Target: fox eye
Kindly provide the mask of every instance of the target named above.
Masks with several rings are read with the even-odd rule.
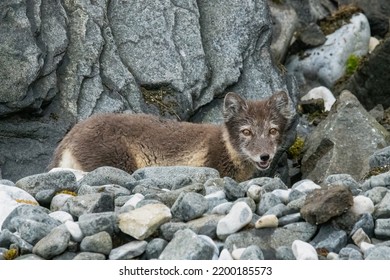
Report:
[[[278,134],[278,130],[276,128],[272,128],[269,130],[269,134],[272,135],[277,135]]]
[[[248,129],[245,129],[241,130],[241,132],[244,136],[248,137],[252,135],[252,132]]]

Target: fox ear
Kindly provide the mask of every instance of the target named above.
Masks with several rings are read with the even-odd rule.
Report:
[[[270,104],[284,117],[289,120],[293,118],[295,115],[295,110],[293,104],[292,106],[292,101],[289,96],[287,92],[283,91],[281,91],[274,93],[270,98]]]
[[[246,110],[247,108],[247,104],[245,100],[235,93],[231,92],[230,92],[228,93],[227,93],[224,99],[224,116],[225,120],[228,120],[236,114],[240,112],[242,110]]]

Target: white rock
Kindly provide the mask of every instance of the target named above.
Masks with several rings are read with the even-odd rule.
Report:
[[[71,221],[66,221],[64,225],[67,230],[71,235],[72,239],[73,240],[77,242],[82,242],[80,241],[84,238],[84,234],[82,232],[80,227],[78,223]]]
[[[364,242],[370,244],[371,244],[371,241],[367,234],[366,234],[362,228],[360,228],[352,235],[352,239],[356,245],[360,247],[361,243]]]
[[[62,223],[66,223],[64,222],[69,221],[73,222],[74,220],[71,214],[68,213],[64,211],[55,211],[50,213],[49,216],[61,222]]]
[[[143,240],[151,235],[163,224],[169,221],[172,217],[171,212],[169,208],[163,204],[148,204],[133,210],[129,212],[120,214],[118,215],[119,221],[119,227],[121,231],[139,240]]]
[[[234,249],[232,252],[232,258],[235,260],[240,260],[241,256],[246,249],[247,248],[236,248],[238,249]]]
[[[296,183],[292,186],[292,189],[294,189],[306,194],[310,193],[311,192],[316,189],[321,189],[321,186],[318,185],[312,181],[308,179],[304,179]]]
[[[252,185],[248,188],[247,192],[247,196],[251,198],[257,203],[260,201],[262,193],[264,192],[263,188],[257,185]]]
[[[126,260],[131,259],[140,255],[144,252],[148,243],[145,241],[132,241],[128,243],[111,250],[109,257],[110,260]]]
[[[226,196],[225,192],[221,190],[222,191],[217,191],[209,194],[204,197],[207,199],[225,199],[226,197]]]
[[[144,196],[142,194],[138,193],[135,194],[121,207],[126,208],[128,207],[126,206],[133,206],[131,207],[136,208],[137,203],[144,199]]]
[[[250,223],[253,214],[249,206],[244,202],[236,202],[233,206],[228,215],[227,215],[220,220],[217,225],[217,234],[219,238],[223,240],[227,236],[231,234],[236,232],[245,226]]]
[[[35,198],[25,191],[19,188],[12,186],[4,185],[0,184],[0,230],[4,221],[13,210],[18,206],[22,204],[26,204],[39,205]]]
[[[58,194],[57,194],[53,197],[51,202],[50,205],[50,209],[52,212],[57,211],[63,207],[68,199],[75,197],[69,194],[61,193]]]
[[[351,212],[357,215],[360,215],[366,213],[372,214],[374,212],[375,208],[373,201],[369,198],[365,196],[361,195],[360,195],[353,197],[353,204],[351,208],[350,209]]]
[[[318,255],[315,248],[310,244],[306,242],[299,240],[295,240],[292,244],[292,250],[294,255],[297,260],[318,260]]]
[[[49,169],[49,174],[50,172],[65,171],[71,171],[75,176],[77,181],[81,180],[88,172],[86,172],[79,170],[68,168],[61,168],[58,167],[54,168],[50,170]]]
[[[231,209],[233,205],[233,203],[231,202],[224,202],[226,203],[222,203],[216,206],[212,209],[211,214],[225,215],[228,214]]]
[[[291,192],[291,189],[286,190],[280,189],[275,189],[277,190],[273,190],[271,193],[275,195],[285,204],[287,204],[289,201],[289,196]]]
[[[338,254],[333,252],[329,252],[326,257],[327,257],[328,260],[339,260],[339,256]]]
[[[375,245],[362,241],[364,242],[361,242],[359,247],[363,253],[365,256],[367,252],[367,251],[372,248],[376,246]]]
[[[373,37],[370,37],[369,46],[369,51],[367,52],[372,53],[376,47],[380,44],[380,42],[377,38]]]
[[[304,95],[300,100],[305,101],[313,99],[323,99],[324,101],[325,111],[330,111],[331,107],[335,103],[336,99],[331,91],[327,88],[323,86],[322,86],[311,89],[306,95]]]
[[[220,260],[233,260],[233,258],[230,253],[227,249],[223,249],[220,254],[219,259]]]
[[[255,226],[255,228],[273,228],[278,227],[278,219],[276,215],[265,215],[260,218],[260,219],[256,221]]]
[[[290,56],[286,64],[288,72],[293,73],[299,84],[306,84],[307,82],[314,81],[331,89],[335,82],[344,75],[346,62],[350,55],[364,56],[368,53],[369,41],[371,36],[369,23],[365,15],[360,13],[352,17],[349,23],[345,25],[326,37],[326,42],[321,46],[307,50],[303,54]]]

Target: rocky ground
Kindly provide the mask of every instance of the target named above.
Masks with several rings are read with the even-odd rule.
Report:
[[[69,2],[57,1],[53,9],[44,0],[29,6],[24,0],[17,6],[0,4],[7,20],[0,23],[0,34],[8,40],[0,42],[0,48],[14,51],[0,57],[2,63],[0,93],[0,224],[0,259],[343,259],[390,259],[390,94],[389,90],[390,40],[388,35],[390,10],[387,0],[330,1],[326,0],[306,1],[271,1],[253,0],[246,6],[240,1],[229,0],[229,5],[220,1],[189,1],[184,5],[176,5],[176,1],[166,2],[145,1],[138,7],[120,6],[119,1],[84,1],[76,8]],[[264,97],[281,88],[288,90],[297,107],[296,127],[286,135],[286,142],[295,142],[272,172],[245,182],[236,182],[230,178],[221,178],[216,170],[205,168],[175,167],[155,167],[138,170],[133,175],[108,166],[87,173],[71,170],[45,170],[56,143],[73,123],[95,113],[106,111],[147,112],[199,122],[219,122],[222,92],[233,90],[248,98]],[[341,6],[353,2],[358,6]],[[132,20],[125,20],[130,12]]]

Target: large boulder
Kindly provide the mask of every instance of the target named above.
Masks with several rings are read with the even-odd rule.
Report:
[[[344,173],[349,174],[356,180],[360,180],[369,170],[369,160],[371,155],[376,151],[387,146],[390,140],[390,135],[363,107],[352,93],[348,91],[343,91],[326,119],[322,121],[308,137],[305,142],[304,153],[302,160],[302,169],[303,177],[307,178],[319,183],[323,182],[326,177],[333,174],[340,174]]]
[[[170,1],[139,1],[134,4],[120,0],[78,1],[43,0],[39,1],[11,0],[1,4],[0,37],[6,39],[0,41],[0,78],[3,82],[0,87],[0,167],[4,178],[14,180],[43,171],[49,162],[56,144],[74,123],[100,112],[142,112],[162,115],[166,117],[187,120],[197,112],[197,121],[210,121],[217,122],[221,120],[221,103],[213,100],[232,90],[247,98],[256,99],[267,97],[277,90],[288,90],[294,102],[297,92],[293,79],[279,70],[273,63],[270,50],[272,23],[266,0]]]

